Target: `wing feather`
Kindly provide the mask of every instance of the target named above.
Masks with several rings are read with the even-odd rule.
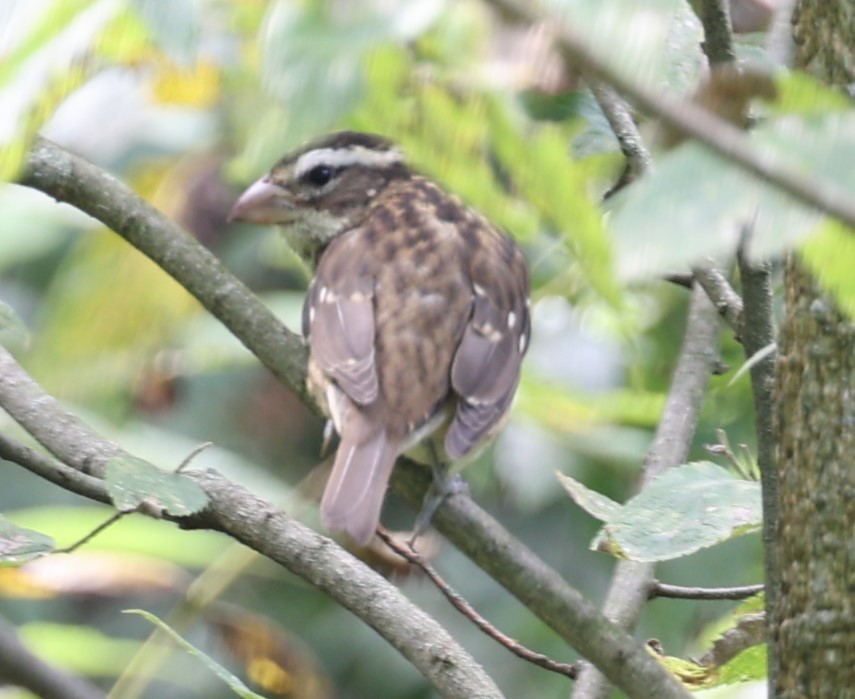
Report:
[[[355,404],[364,405],[372,403],[378,396],[378,381],[375,356],[374,278],[369,274],[335,274],[335,257],[329,265],[324,257],[309,291],[305,304],[304,323],[313,359],[324,374],[331,378]]]

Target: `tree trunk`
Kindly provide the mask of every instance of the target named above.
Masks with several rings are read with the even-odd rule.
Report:
[[[842,315],[795,258],[788,260],[785,278],[787,311],[781,329],[777,370],[779,501],[778,552],[781,584],[770,620],[773,644],[770,671],[776,697],[822,699],[855,695],[855,478],[855,325]],[[795,66],[828,83],[843,88],[855,82],[855,0],[799,0],[793,20]]]

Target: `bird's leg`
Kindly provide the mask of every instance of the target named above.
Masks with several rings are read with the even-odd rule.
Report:
[[[440,459],[435,442],[431,437],[425,441],[430,455],[432,478],[431,483],[424,497],[422,507],[417,516],[412,537],[409,542],[411,546],[429,527],[437,510],[447,498],[455,494],[468,491],[468,486],[460,474],[456,473],[449,476],[448,471],[448,465]]]

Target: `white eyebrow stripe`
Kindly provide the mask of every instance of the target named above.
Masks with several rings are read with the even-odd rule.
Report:
[[[361,165],[369,167],[387,166],[403,161],[403,153],[397,148],[392,148],[380,151],[360,146],[352,146],[344,148],[320,148],[309,151],[300,156],[296,162],[294,170],[295,177],[299,178],[317,166],[325,165],[334,169],[351,165]]]

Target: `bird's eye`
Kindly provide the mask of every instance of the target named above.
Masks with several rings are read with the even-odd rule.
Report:
[[[317,187],[321,187],[329,183],[335,174],[333,168],[326,165],[317,165],[305,173],[302,180],[311,185]]]

